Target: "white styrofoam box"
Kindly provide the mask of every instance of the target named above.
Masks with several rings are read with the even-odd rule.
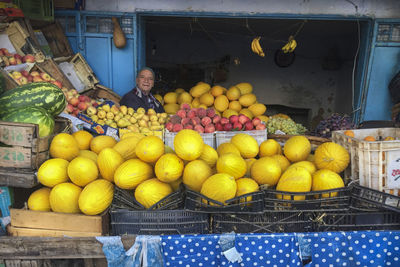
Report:
[[[73,64],[72,64],[68,62],[63,62],[59,64],[58,65],[63,72],[66,76],[77,91],[80,92],[84,90],[85,89],[85,85],[79,78],[75,71]]]
[[[216,147],[223,143],[230,142],[231,138],[237,134],[242,133],[244,133],[253,136],[256,140],[259,146],[263,141],[267,140],[267,129],[263,129],[265,130],[260,130],[240,131],[217,131],[216,134]]]
[[[214,149],[216,148],[215,141],[215,133],[200,133],[200,134],[203,139],[204,143],[214,148]],[[170,132],[167,130],[165,130],[164,137],[164,143],[173,149],[174,149],[174,139],[177,133],[178,132]]]
[[[373,129],[363,129],[353,130],[355,137],[350,137],[344,134],[345,130],[332,132],[332,141],[341,145],[347,149],[350,154],[351,160],[351,166],[345,170],[345,179],[350,179],[359,183],[360,185],[395,195],[400,195],[400,128],[375,128]],[[364,141],[365,136],[372,136],[378,141]],[[381,141],[390,136],[396,139],[391,141]]]

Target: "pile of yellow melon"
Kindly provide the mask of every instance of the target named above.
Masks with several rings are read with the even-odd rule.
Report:
[[[220,116],[228,118],[232,115],[236,115],[243,114],[250,118],[258,117],[263,121],[267,121],[269,117],[262,115],[266,112],[266,107],[263,103],[258,103],[256,96],[252,93],[253,89],[252,85],[249,83],[239,83],[227,89],[218,85],[211,87],[208,83],[200,82],[193,86],[188,92],[181,88],[176,89],[174,92],[170,92],[164,95],[164,97],[157,95],[154,96],[163,103],[165,111],[169,114],[175,114],[179,109],[181,104],[186,103],[190,104],[194,108],[198,108],[200,107],[205,109],[213,107]]]

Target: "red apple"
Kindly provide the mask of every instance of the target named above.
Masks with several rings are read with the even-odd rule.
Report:
[[[235,122],[233,125],[233,129],[236,130],[242,130],[243,126],[240,122]]]
[[[15,58],[14,57],[10,57],[8,58],[9,60],[10,65],[16,65],[17,63]]]
[[[214,124],[218,123],[221,119],[222,118],[218,115],[215,115],[212,120]]]
[[[261,122],[262,121],[258,118],[253,118],[252,122],[254,126],[256,126],[260,124]]]
[[[222,117],[220,121],[221,124],[224,125],[228,123],[229,123],[229,119],[224,117]]]
[[[203,126],[199,125],[195,125],[197,126],[194,126],[194,130],[200,133],[204,133],[204,129]]]
[[[60,88],[62,88],[62,83],[60,81],[57,80],[50,82]]]
[[[71,99],[70,97],[69,103],[75,107],[78,106],[79,102],[80,103],[77,97],[72,97]]]
[[[253,130],[254,128],[254,127],[251,121],[247,121],[249,122],[246,122],[245,126],[245,130]]]
[[[66,108],[66,109],[68,113],[72,113],[74,110],[74,106],[70,104],[68,104]]]
[[[72,93],[72,95],[79,95],[78,91],[76,89],[72,89],[68,91]]]
[[[84,95],[85,102],[91,102],[92,99],[88,96]]]
[[[20,84],[24,85],[22,84],[27,84],[28,83],[28,79],[26,77],[22,76],[19,78],[19,79]]]
[[[34,71],[30,72],[30,75],[34,77],[36,76],[40,76],[39,72],[37,71]]]
[[[213,124],[207,124],[209,125],[205,126],[204,131],[206,133],[211,133],[215,132],[215,128]]]
[[[216,130],[219,131],[223,131],[224,129],[222,124],[220,123],[216,123],[215,126]]]
[[[87,104],[84,102],[80,102],[78,105],[78,109],[82,111],[86,110],[87,108]]]
[[[256,126],[256,130],[263,130],[267,127],[263,124],[261,123]]]
[[[33,76],[33,82],[43,82],[43,79],[39,76]]]
[[[21,73],[24,77],[28,77],[29,76],[29,72],[26,70],[22,70]]]
[[[44,72],[42,72],[41,71],[40,76],[43,80],[48,82],[48,81],[52,80],[51,79],[50,75]]]
[[[2,48],[0,49],[4,55],[9,53],[8,49],[6,48]]]
[[[240,117],[236,115],[232,115],[229,117],[229,121],[232,125],[233,124],[237,122],[238,122],[239,118]]]
[[[33,82],[33,78],[30,74],[27,78],[29,83],[32,82]]]
[[[0,56],[4,56],[4,54],[2,50],[0,48]]]
[[[22,64],[22,63],[21,59],[17,58],[16,61],[16,65]]]
[[[14,54],[14,58],[17,59],[18,59],[22,60],[22,56],[18,54]]]
[[[244,125],[251,120],[246,116],[247,115],[241,114],[239,116],[239,122]]]
[[[234,126],[230,123],[225,123],[227,124],[223,125],[224,129],[224,131],[231,131],[233,127]]]
[[[35,61],[35,57],[33,56],[34,55],[29,54],[25,55],[22,59],[22,61],[25,63],[34,63]]]
[[[201,124],[205,127],[210,124],[212,123],[212,122],[211,118],[210,118],[206,116],[207,117],[203,117],[201,120]]]
[[[172,132],[173,128],[173,126],[172,122],[169,122],[165,124],[165,128],[170,132]]]
[[[79,95],[78,99],[79,99],[80,102],[85,102],[85,96],[83,95]]]
[[[73,114],[75,116],[77,116],[80,111],[79,109],[74,109]]]

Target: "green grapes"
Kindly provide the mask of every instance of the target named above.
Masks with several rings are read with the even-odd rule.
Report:
[[[269,133],[273,134],[278,130],[284,132],[285,134],[296,135],[303,135],[307,130],[304,126],[298,123],[296,123],[291,119],[286,119],[279,117],[272,117],[274,118],[270,118],[266,124]]]

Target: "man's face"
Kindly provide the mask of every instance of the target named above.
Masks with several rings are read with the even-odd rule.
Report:
[[[148,94],[153,87],[154,85],[154,78],[152,72],[148,70],[144,70],[142,71],[141,71],[136,79],[136,85],[144,94]]]

